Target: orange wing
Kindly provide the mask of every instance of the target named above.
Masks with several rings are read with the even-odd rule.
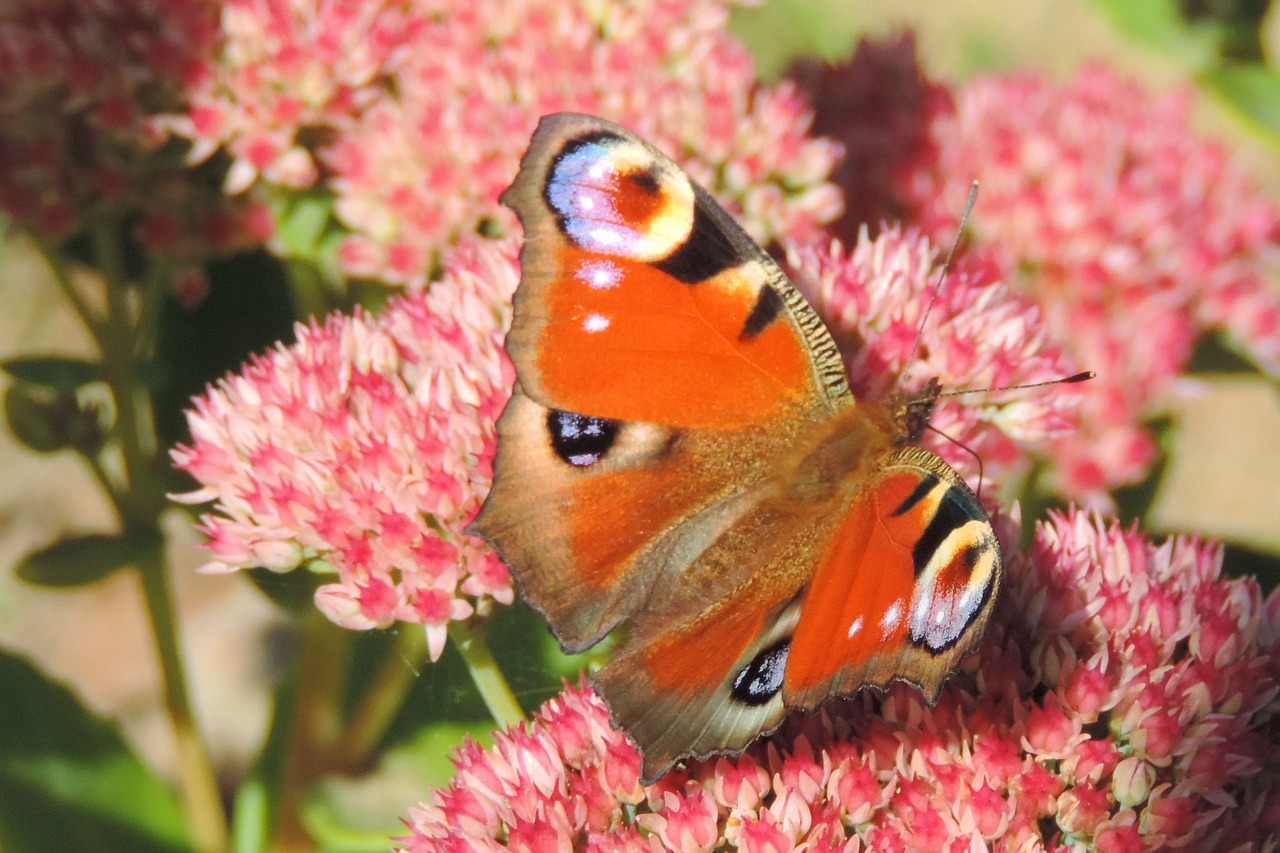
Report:
[[[768,467],[799,433],[852,402],[839,354],[820,320],[769,257],[671,160],[613,123],[587,116],[563,114],[542,119],[504,202],[515,209],[525,229],[522,271],[507,348],[517,370],[518,388],[498,424],[499,442],[493,489],[472,529],[500,550],[528,602],[545,615],[561,644],[572,651],[591,646],[616,624],[651,607],[647,590],[676,578],[755,501],[769,478]],[[729,592],[725,586],[701,590],[706,595]]]
[[[937,456],[919,447],[902,448],[872,475],[834,531],[806,590],[800,618],[790,644],[783,687],[787,707],[814,709],[832,694],[848,694],[866,685],[886,686],[894,679],[916,684],[930,701],[935,699],[944,678],[981,637],[1000,586],[1002,569],[999,546],[984,510],[966,484]]]
[[[564,113],[541,120],[517,178],[502,200],[516,211],[527,233],[521,256],[523,276],[508,346],[526,394],[547,407],[606,418],[702,429],[726,429],[812,415],[815,406],[828,411],[850,399],[846,379],[835,345],[823,325],[773,262],[710,197],[664,155],[616,125],[597,118]]]

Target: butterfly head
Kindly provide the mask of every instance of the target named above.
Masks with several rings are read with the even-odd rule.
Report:
[[[941,392],[941,384],[936,377],[928,380],[921,389],[914,391],[899,390],[893,393],[888,399],[886,408],[891,416],[895,427],[897,443],[903,445],[915,443],[923,433],[929,423]]]

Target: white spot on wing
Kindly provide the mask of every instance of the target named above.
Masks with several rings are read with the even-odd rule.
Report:
[[[587,316],[584,320],[582,326],[583,330],[587,332],[592,333],[603,331],[609,327],[610,323],[610,319],[602,315],[593,313]]]
[[[863,618],[859,616],[850,624],[847,635],[847,638],[851,639],[863,628]]]
[[[902,620],[904,607],[903,602],[901,599],[894,601],[885,612],[880,622],[883,637],[887,639],[900,624]]]
[[[961,589],[943,589],[937,583],[938,576],[953,560],[960,559],[959,550],[966,545],[962,539],[954,542],[948,539],[949,547],[941,547],[933,556],[917,585],[912,603],[909,629],[913,639],[931,649],[942,650],[957,642],[980,612],[988,588],[993,580],[995,544],[983,541],[981,559],[968,583]]]
[[[606,227],[598,227],[587,230],[586,235],[591,242],[585,244],[587,248],[594,248],[601,249],[618,247],[624,242],[625,236],[620,230]]]
[[[610,289],[617,286],[621,280],[621,272],[616,265],[608,261],[592,261],[581,264],[576,273],[576,278],[585,283],[591,288],[597,290]]]

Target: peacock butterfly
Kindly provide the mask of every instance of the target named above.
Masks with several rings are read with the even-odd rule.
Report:
[[[652,782],[682,757],[740,750],[794,709],[813,710],[831,696],[905,680],[934,702],[944,679],[982,635],[1001,585],[1002,557],[990,521],[973,492],[940,457],[915,445],[939,394],[938,382],[881,401],[855,402],[832,335],[780,269],[709,195],[662,153],[614,123],[582,114],[543,117],[503,202],[515,210],[526,232],[508,347],[518,375],[513,395],[499,422],[493,488],[470,530],[490,541],[510,567],[525,600],[544,616],[568,653],[590,648],[617,626],[628,630],[613,658],[592,679],[615,719],[642,750],[644,779]]]

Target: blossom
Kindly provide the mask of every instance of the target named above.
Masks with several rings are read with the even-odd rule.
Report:
[[[1156,544],[1135,529],[1073,510],[1038,525],[1031,550],[1009,561],[1007,586],[986,637],[931,709],[910,686],[829,703],[817,716],[793,715],[778,733],[751,746],[742,754],[686,763],[646,789],[638,785],[639,759],[631,743],[611,727],[604,704],[585,688],[570,688],[547,704],[528,725],[498,735],[494,748],[464,747],[455,780],[408,816],[407,850],[489,849],[504,838],[512,848],[535,849],[711,849],[725,844],[760,850],[1041,850],[1266,849],[1280,840],[1280,811],[1275,782],[1277,689],[1280,684],[1280,595],[1265,603],[1255,581],[1220,578],[1221,548],[1184,536]]]
[[[184,107],[184,91],[197,79],[217,34],[216,5],[206,0],[104,0],[92,3],[44,1],[6,3],[0,14],[0,161],[0,204],[8,215],[46,240],[62,241],[91,226],[137,222],[133,236],[146,247],[181,262],[195,262],[264,238],[263,211],[252,197],[229,199],[167,149],[152,125],[159,115]]]
[[[994,257],[1008,276],[1040,303],[1050,333],[1068,347],[1079,364],[1098,373],[1082,400],[1079,431],[1054,444],[1051,455],[1064,491],[1105,504],[1103,490],[1142,479],[1158,452],[1142,421],[1151,415],[1159,394],[1187,367],[1196,339],[1207,332],[1223,332],[1268,373],[1280,373],[1280,297],[1271,285],[1280,248],[1280,205],[1265,197],[1221,145],[1198,138],[1190,128],[1191,99],[1185,92],[1156,97],[1102,65],[1093,65],[1064,85],[1030,74],[980,76],[953,91],[954,101],[930,99],[929,143],[898,179],[903,194],[913,199],[916,219],[929,235],[949,237],[971,180],[981,180],[981,199],[969,224],[977,244]]]
[[[482,0],[459,4],[439,0],[275,3],[264,0],[228,0],[221,9],[221,47],[188,93],[189,105],[157,123],[158,128],[191,142],[194,160],[224,150],[233,160],[224,185],[230,194],[255,186],[285,193],[318,188],[332,195],[336,217],[345,232],[336,256],[343,273],[394,282],[423,282],[441,248],[468,231],[511,233],[515,219],[496,199],[511,179],[540,115],[565,110],[601,114],[620,122],[677,158],[709,189],[735,204],[758,239],[805,230],[839,213],[840,193],[825,180],[840,149],[828,141],[808,138],[805,100],[791,84],[763,88],[755,79],[749,55],[726,32],[727,6],[720,0],[646,0],[636,3],[547,4],[523,0]]]
[[[936,153],[931,151],[930,119],[950,103],[951,95],[949,88],[927,78],[919,63],[913,34],[908,31],[891,41],[862,40],[850,60],[835,65],[803,58],[786,71],[807,96],[814,109],[812,133],[840,141],[845,153],[830,177],[844,192],[844,214],[824,227],[848,244],[854,241],[863,226],[877,234],[882,222],[909,224],[914,206],[901,185],[903,170]],[[934,235],[949,241],[952,235]]]
[[[899,380],[914,389],[932,377],[940,380],[945,391],[992,388],[1056,380],[1075,372],[1069,360],[1046,336],[1037,305],[1013,292],[994,265],[970,256],[947,273],[940,290],[936,248],[920,233],[888,225],[875,240],[863,229],[853,250],[847,254],[836,241],[791,244],[788,260],[795,281],[816,308],[841,348],[854,394],[862,401],[883,399]],[[1022,392],[943,398],[937,407],[923,442],[976,483],[979,458],[986,478],[1001,483],[1025,465],[1028,445],[1047,440],[1072,426],[1071,410],[1079,401],[1075,386],[1061,386],[1050,393]],[[924,316],[936,294],[930,315]]]
[[[448,623],[513,597],[505,567],[483,543],[462,533],[487,490],[494,447],[494,423],[514,380],[500,342],[508,319],[508,300],[518,278],[515,241],[489,242],[472,239],[450,255],[443,276],[432,288],[396,298],[377,317],[361,312],[296,327],[297,343],[279,346],[208,390],[187,414],[193,442],[172,452],[175,464],[197,480],[200,488],[175,498],[188,503],[215,502],[200,524],[213,556],[205,571],[231,571],[260,565],[280,573],[304,566],[337,574],[316,592],[316,604],[330,619],[350,628],[386,627],[396,621],[425,624],[433,658],[441,652]]]

